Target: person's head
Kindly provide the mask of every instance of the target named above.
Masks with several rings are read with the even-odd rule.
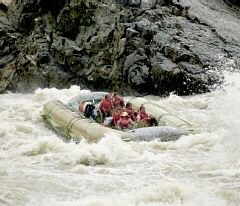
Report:
[[[125,119],[129,118],[128,113],[127,112],[123,112],[121,115],[121,118],[127,118]]]
[[[122,111],[122,108],[121,107],[117,107],[115,111],[119,113],[123,112]]]
[[[132,109],[132,103],[131,102],[127,102],[126,104],[126,108],[131,109]]]
[[[106,94],[105,97],[106,100],[112,99],[111,98],[110,94]]]
[[[140,112],[145,113],[145,107],[143,106],[140,107]]]
[[[132,109],[132,104],[133,103],[129,102],[126,104],[126,108]]]
[[[113,95],[113,97],[119,96],[120,95],[116,92],[114,92]]]

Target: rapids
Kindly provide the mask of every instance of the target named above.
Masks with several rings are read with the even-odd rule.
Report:
[[[58,205],[101,206],[180,206],[197,206],[201,205],[216,206],[236,206],[240,205],[240,116],[240,74],[232,71],[225,73],[226,81],[223,87],[213,92],[201,95],[182,97],[173,94],[167,98],[163,98],[150,96],[146,97],[199,127],[201,131],[196,135],[184,136],[174,142],[160,142],[156,140],[149,142],[124,142],[118,137],[114,135],[105,136],[99,142],[94,144],[66,142],[45,125],[41,117],[41,111],[44,103],[53,99],[57,99],[65,103],[74,96],[88,91],[75,86],[68,89],[59,90],[55,89],[37,89],[34,94],[7,93],[0,95],[0,183],[0,205],[54,206]]]

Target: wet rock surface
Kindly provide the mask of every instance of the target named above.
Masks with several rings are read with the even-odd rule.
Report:
[[[240,6],[240,1],[238,0],[226,0],[227,3],[230,3],[235,5]]]
[[[48,1],[44,0],[39,0],[34,2],[29,1],[25,3],[1,4],[0,9],[0,92],[11,91],[30,92],[39,87],[49,87],[66,88],[73,84],[79,85],[96,90],[113,90],[127,94],[150,94],[163,95],[175,92],[180,95],[207,92],[211,85],[223,81],[218,71],[212,72],[213,68],[221,68],[219,59],[236,59],[236,67],[239,67],[240,47],[240,12],[237,7],[224,1],[192,0],[181,1],[153,0],[117,0],[113,1],[105,0],[101,2],[93,0],[89,1],[57,0]]]

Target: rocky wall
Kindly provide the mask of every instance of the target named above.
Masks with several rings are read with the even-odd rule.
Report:
[[[232,56],[234,52],[238,52],[236,47],[226,48],[226,43],[211,26],[188,14],[189,7],[182,5],[178,1],[148,0],[86,0],[82,1],[66,0],[54,0],[50,2],[45,0],[33,0],[23,3],[16,2],[1,11],[0,25],[1,23],[0,36],[1,57],[0,66],[0,92],[10,91],[30,92],[39,87],[50,87],[65,88],[75,84],[95,90],[114,90],[121,93],[142,95],[147,94],[165,95],[174,92],[180,95],[184,95],[209,91],[209,86],[222,81],[217,73],[212,72],[212,68],[218,66],[218,55],[228,58]]]

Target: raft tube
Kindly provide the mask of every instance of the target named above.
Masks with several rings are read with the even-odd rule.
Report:
[[[136,141],[150,141],[157,138],[158,140],[163,142],[168,141],[173,141],[178,139],[183,135],[188,135],[189,133],[188,131],[182,128],[176,128],[172,126],[158,126],[156,127],[150,127],[140,128],[129,131],[130,132],[135,136]]]
[[[197,128],[187,121],[175,115],[168,111],[164,108],[156,104],[141,97],[137,97],[130,100],[134,107],[135,108],[140,108],[140,106],[144,106],[145,107],[147,112],[156,118],[157,122],[158,120],[158,125],[166,125],[184,129],[190,132],[191,133],[197,133]]]
[[[188,135],[188,131],[181,128],[177,128],[170,126],[163,126],[140,128],[131,130],[125,132],[109,128],[88,119],[83,116],[72,109],[68,106],[59,101],[52,101],[45,104],[43,108],[43,113],[42,115],[46,122],[50,125],[59,133],[65,137],[69,139],[73,139],[79,141],[82,139],[84,139],[89,142],[96,142],[105,135],[113,133],[121,137],[122,141],[149,141],[157,138],[161,141],[169,141],[178,139],[181,135]]]

